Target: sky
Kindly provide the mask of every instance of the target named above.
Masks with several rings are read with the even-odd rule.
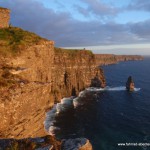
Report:
[[[11,10],[11,19],[10,21],[13,26],[17,26],[29,31],[34,32],[41,36],[50,40],[54,40],[56,47],[79,49],[84,49],[83,48],[92,50],[95,53],[100,53],[127,54],[131,54],[150,55],[150,0],[60,0],[6,0],[0,0],[0,6],[12,9]]]

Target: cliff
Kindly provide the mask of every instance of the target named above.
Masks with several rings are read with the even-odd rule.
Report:
[[[117,62],[116,59],[121,60],[133,60],[129,56],[127,57],[121,56],[117,58],[113,55],[109,55],[109,57],[103,56],[103,59],[97,55],[95,56],[91,51],[85,50],[67,50],[59,48],[54,48],[54,41],[50,41],[42,38],[38,36],[33,33],[28,32],[18,28],[6,28],[0,29],[0,99],[0,118],[1,122],[0,131],[0,138],[18,138],[16,139],[31,137],[38,137],[45,136],[46,134],[43,123],[45,119],[45,114],[53,105],[61,100],[61,98],[71,96],[71,95],[76,96],[80,91],[89,86],[99,86],[103,87],[106,85],[103,70],[99,68],[97,68],[97,64],[105,64],[115,62]],[[86,149],[86,144],[82,148]],[[88,140],[87,145],[90,145]],[[110,61],[106,60],[109,58]]]
[[[10,14],[10,10],[9,9],[0,7],[0,28],[7,28],[9,26]]]
[[[18,28],[10,28],[6,29],[0,29],[0,32],[4,35],[0,42],[3,43],[0,52],[0,58],[1,56],[0,65],[0,117],[1,121],[0,132],[0,138],[17,138],[34,137],[39,135],[44,134],[43,123],[46,109],[50,108],[54,103],[50,93],[51,91],[51,79],[52,69],[54,54],[54,42],[43,39],[32,33],[27,32],[22,30]]]
[[[132,61],[139,60],[143,60],[143,57],[138,55],[120,55],[106,54],[95,54],[96,62],[97,65],[100,66],[104,65],[115,64],[121,61]]]
[[[96,67],[95,56],[89,51],[63,50],[65,49],[55,48],[54,50],[54,42],[42,38],[32,33],[25,31],[18,28],[9,28],[5,29],[0,29],[1,36],[0,41],[1,46],[0,49],[0,58],[1,56],[0,65],[0,118],[1,122],[0,131],[0,138],[17,138],[38,137],[46,135],[43,123],[45,119],[45,112],[49,109],[57,102],[63,97],[74,95],[78,94],[78,92],[91,85],[91,81],[97,74],[101,84],[105,85],[105,79],[102,70]]]
[[[79,92],[80,91],[91,85],[92,81],[97,74],[100,82],[100,86],[102,86],[104,84],[105,87],[105,80],[103,72],[103,70],[99,68],[97,68],[95,61],[95,57],[93,53],[91,51],[85,50],[67,50],[59,48],[55,48],[54,51],[54,66],[52,70],[53,74],[52,79],[53,83],[52,84],[52,92],[54,93],[55,97],[55,99],[59,99],[62,97],[66,97],[70,95],[76,96]]]

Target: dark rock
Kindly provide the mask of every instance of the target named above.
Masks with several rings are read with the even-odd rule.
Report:
[[[98,77],[96,75],[91,81],[91,87],[101,87],[101,83]]]
[[[106,86],[106,82],[104,77],[104,73],[102,69],[100,68],[96,68],[95,71],[95,77],[91,79],[91,82],[90,87],[99,87],[104,88]]]
[[[129,91],[134,91],[134,84],[133,80],[131,76],[129,76],[127,81],[126,84],[126,89]]]
[[[92,146],[88,139],[84,138],[78,138],[74,139],[70,139],[64,140],[62,141],[62,145],[61,150],[92,150]]]

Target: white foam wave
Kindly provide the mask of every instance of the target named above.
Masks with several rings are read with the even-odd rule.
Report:
[[[52,109],[48,112],[46,114],[46,118],[44,122],[44,127],[47,132],[51,135],[55,134],[54,133],[54,129],[53,131],[52,129],[54,126],[57,109],[56,111],[56,105],[54,105]]]
[[[80,101],[79,97],[73,99],[73,104],[74,108],[76,108],[80,105]]]
[[[72,96],[68,98],[63,98],[61,101],[61,103],[63,106],[68,108],[69,107],[73,105],[73,101],[74,97]]]
[[[85,90],[83,91],[81,91],[78,96],[79,97],[74,98],[73,100],[73,104],[74,108],[76,108],[80,105],[81,105],[80,97],[81,98],[83,98],[86,94],[87,91]]]
[[[56,106],[57,114],[62,112],[72,107],[73,107],[73,98],[75,97],[68,97],[70,98],[65,98],[61,99],[61,101],[59,104],[58,102]]]
[[[79,97],[84,97],[86,93],[86,90],[82,91],[81,91],[78,96]]]
[[[49,129],[49,134],[53,136],[54,136],[57,131],[61,129],[60,128],[55,126],[50,126]]]
[[[46,118],[44,123],[44,127],[47,132],[51,135],[55,135],[55,133],[58,129],[59,131],[59,128],[55,126],[56,118],[56,116],[62,112],[67,110],[68,109],[73,108],[73,99],[74,97],[73,96],[71,97],[61,99],[61,102],[54,105],[52,109],[48,112],[46,114]]]
[[[44,123],[45,127],[45,128],[48,132],[49,129],[49,126],[53,125],[55,120],[56,106],[55,104],[52,109],[48,112],[46,114],[46,119]]]
[[[134,88],[135,93],[136,92],[141,90],[141,88]]]
[[[92,91],[90,92],[95,91],[93,92],[102,91],[126,91],[126,87],[125,86],[113,87],[106,86],[105,88],[98,88],[92,87],[85,89],[88,91]],[[134,88],[135,93],[136,92],[140,90],[140,88]]]
[[[114,87],[110,87],[108,86],[104,88],[100,88],[90,87],[85,90],[80,92],[78,97],[76,97],[76,98],[72,96],[72,97],[65,98],[61,99],[61,102],[54,105],[52,109],[48,112],[46,114],[46,118],[44,124],[45,130],[51,135],[55,135],[55,132],[59,130],[59,128],[55,126],[56,118],[56,116],[60,114],[60,113],[65,111],[71,108],[77,109],[76,108],[81,105],[82,105],[82,101],[81,98],[84,97],[87,92],[104,91],[125,91],[126,89],[126,87],[124,86]],[[134,91],[138,91],[141,89],[139,88],[135,88]]]

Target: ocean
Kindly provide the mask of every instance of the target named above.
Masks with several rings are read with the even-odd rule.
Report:
[[[120,150],[124,149],[129,150],[146,150],[150,149],[150,58],[146,57],[143,61],[135,61],[121,62],[118,64],[106,66],[102,67],[104,71],[106,79],[107,85],[106,89],[89,88],[84,91],[80,93],[78,98],[71,97],[73,103],[76,109],[67,109],[64,107],[56,106],[57,111],[59,108],[59,115],[53,117],[51,112],[47,117],[51,117],[52,126],[52,130],[55,129],[56,136],[60,139],[69,138],[85,137],[91,141],[94,150]],[[134,92],[130,92],[126,91],[125,86],[127,79],[130,75],[132,76],[136,87]],[[69,99],[62,99],[62,104],[68,103]],[[54,109],[52,113],[57,113]],[[61,110],[65,108],[65,111]]]

